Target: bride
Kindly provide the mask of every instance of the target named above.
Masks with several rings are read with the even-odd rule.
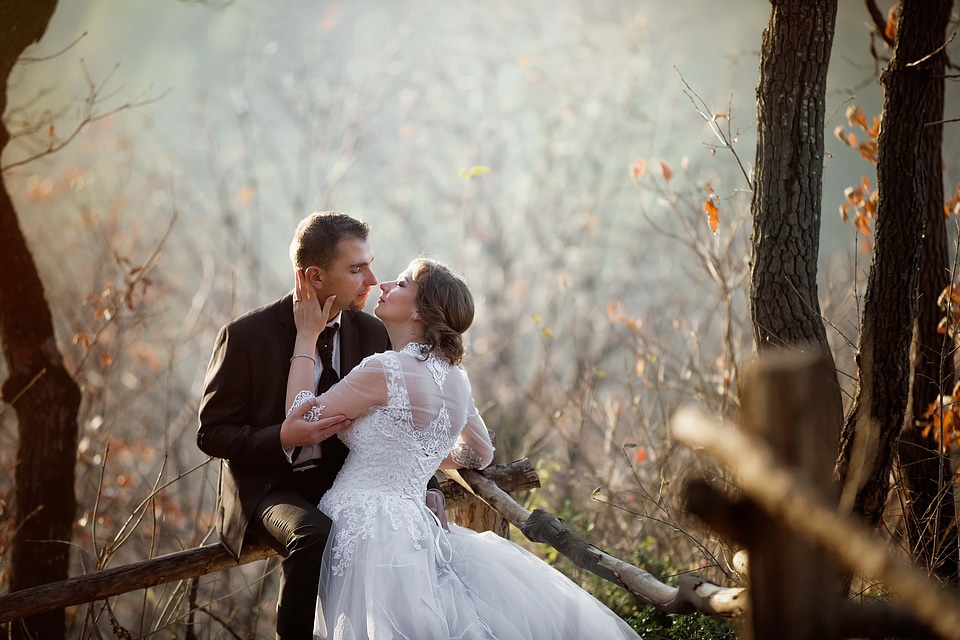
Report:
[[[524,549],[490,532],[480,533],[452,524],[447,528],[423,503],[428,481],[438,468],[483,468],[492,461],[493,449],[486,427],[475,406],[468,377],[459,365],[464,353],[462,335],[474,320],[473,296],[461,278],[435,260],[417,259],[393,282],[383,283],[375,313],[387,327],[394,350],[372,356],[319,398],[312,394],[314,366],[307,358],[293,358],[287,384],[288,426],[303,429],[322,415],[344,415],[351,423],[338,434],[351,451],[334,484],[318,506],[334,523],[323,555],[314,630],[315,638],[341,640],[390,640],[638,638],[626,623],[566,577]],[[297,328],[296,353],[313,353],[333,302],[329,299],[321,306],[298,273],[294,307]]]

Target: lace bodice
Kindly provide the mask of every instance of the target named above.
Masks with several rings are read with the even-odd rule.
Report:
[[[334,484],[318,505],[338,526],[335,544],[335,573],[351,560],[356,539],[368,533],[375,517],[389,518],[395,530],[407,529],[416,545],[424,543],[425,495],[428,481],[449,454],[460,466],[479,467],[493,454],[489,437],[474,405],[468,379],[464,371],[431,354],[424,361],[418,344],[410,344],[399,352],[388,352],[367,357],[348,377],[318,399],[318,413],[351,415],[350,408],[381,399],[354,418],[350,427],[339,435],[351,451]],[[302,392],[294,406],[311,396]]]

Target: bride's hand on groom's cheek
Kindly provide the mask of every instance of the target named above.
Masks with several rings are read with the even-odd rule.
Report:
[[[296,285],[294,295],[294,316],[297,329],[301,332],[319,335],[331,318],[333,306],[336,296],[330,294],[321,305],[307,280],[305,273],[301,270],[296,271]]]
[[[345,428],[352,422],[343,415],[325,416],[316,421],[307,420],[306,416],[316,403],[314,399],[305,403],[290,413],[281,425],[280,438],[283,447],[310,446],[321,442],[335,435]]]

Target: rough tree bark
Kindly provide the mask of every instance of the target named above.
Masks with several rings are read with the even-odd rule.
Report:
[[[759,85],[757,91],[758,136],[752,202],[753,230],[751,258],[750,309],[756,347],[761,353],[772,348],[798,346],[823,351],[833,363],[820,310],[817,279],[821,216],[826,79],[835,27],[838,0],[771,0],[772,13],[762,41]],[[843,413],[839,384],[833,384],[823,401],[830,407],[839,434]]]
[[[954,384],[952,346],[937,329],[944,312],[937,305],[938,296],[950,283],[949,247],[943,205],[944,197],[942,155],[946,52],[941,50],[930,57],[932,83],[926,97],[927,104],[921,148],[924,189],[924,232],[920,258],[918,302],[911,399],[898,450],[899,465],[909,513],[906,519],[907,539],[919,564],[946,582],[957,583],[960,555],[949,458],[942,453],[934,434],[923,434],[928,422],[922,416],[941,394],[949,394]],[[921,28],[930,32],[929,38],[946,40],[946,24],[952,0],[922,3]]]
[[[952,0],[908,0],[901,3],[901,16],[892,59],[881,75],[884,96],[879,137],[877,170],[878,204],[873,257],[864,300],[857,357],[859,387],[852,410],[843,427],[837,470],[844,484],[842,504],[858,513],[868,525],[877,526],[883,517],[893,459],[905,416],[910,389],[910,350],[917,313],[917,298],[921,244],[925,222],[926,184],[923,143],[928,102],[935,85],[943,79],[935,77],[938,67],[931,55],[940,49]],[[935,16],[940,26],[929,24]]]
[[[0,341],[9,376],[2,386],[3,401],[12,406],[18,419],[19,435],[15,476],[16,482],[14,514],[16,527],[11,550],[10,591],[67,578],[71,533],[76,507],[74,486],[79,388],[64,368],[55,338],[51,314],[36,267],[21,230],[17,214],[4,184],[0,184]],[[6,109],[8,84],[13,67],[25,48],[42,37],[57,5],[56,0],[0,0],[0,114]],[[13,637],[65,637],[65,620],[62,610],[30,618],[10,628]],[[5,124],[0,121],[0,154],[11,138]]]

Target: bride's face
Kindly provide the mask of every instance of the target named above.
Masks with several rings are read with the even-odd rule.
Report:
[[[381,294],[374,312],[385,324],[409,322],[417,316],[416,301],[418,286],[413,279],[412,267],[408,267],[396,280],[380,283]]]

